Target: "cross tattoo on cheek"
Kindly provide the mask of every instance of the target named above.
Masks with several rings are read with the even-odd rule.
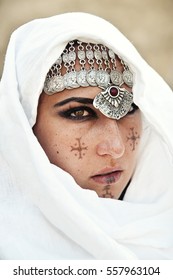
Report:
[[[81,142],[81,139],[82,137],[79,138],[74,139],[78,142],[73,145],[75,146],[71,146],[71,152],[75,151],[76,152],[78,153],[75,153],[75,157],[76,156],[78,155],[78,159],[82,159],[85,154],[83,151],[83,150],[87,150],[88,148],[89,147],[85,146],[85,144]]]
[[[134,131],[134,127],[129,129],[132,131],[129,133],[129,136],[127,136],[127,142],[130,141],[130,146],[132,147],[132,151],[134,151],[136,147],[137,143],[138,144],[137,140],[141,138],[140,137],[138,133]]]

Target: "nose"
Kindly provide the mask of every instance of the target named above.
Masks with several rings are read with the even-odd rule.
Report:
[[[99,156],[108,155],[112,156],[114,158],[119,158],[124,154],[125,150],[125,145],[121,134],[121,129],[120,129],[116,120],[109,119],[105,120],[103,125],[103,121],[102,119],[101,132],[99,139],[99,141],[96,147],[96,151]]]

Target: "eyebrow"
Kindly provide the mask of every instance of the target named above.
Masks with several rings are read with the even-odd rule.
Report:
[[[76,97],[70,97],[72,98],[68,98],[59,102],[54,105],[54,107],[59,107],[71,102],[76,102],[84,104],[93,104],[93,99],[88,98]]]

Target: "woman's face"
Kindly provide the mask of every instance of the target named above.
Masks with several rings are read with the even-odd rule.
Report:
[[[94,98],[101,90],[96,87],[88,87],[84,88],[80,88],[69,90],[67,89],[60,93],[49,96],[44,93],[42,93],[39,103],[37,120],[34,128],[34,132],[50,161],[52,163],[56,165],[71,174],[81,188],[93,190],[101,197],[118,198],[128,183],[132,176],[136,165],[137,154],[141,133],[141,119],[139,110],[133,110],[124,117],[119,120],[114,120],[106,117],[98,110],[94,108],[92,104]]]

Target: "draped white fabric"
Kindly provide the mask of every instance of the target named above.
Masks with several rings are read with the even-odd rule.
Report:
[[[0,86],[0,210],[0,259],[163,259],[173,259],[173,110],[173,95],[171,90],[163,80],[141,57],[129,41],[114,27],[104,20],[93,15],[81,13],[69,13],[42,19],[38,19],[26,24],[19,28],[12,34],[7,51],[2,79]],[[143,132],[138,161],[136,170],[123,201],[99,198],[95,192],[82,189],[77,185],[71,176],[59,168],[51,164],[32,131],[32,127],[35,122],[39,95],[42,91],[44,80],[49,68],[60,55],[69,40],[77,39],[87,42],[95,42],[102,43],[111,48],[129,64],[134,73],[135,83],[133,91],[135,103],[140,107],[143,117]]]

